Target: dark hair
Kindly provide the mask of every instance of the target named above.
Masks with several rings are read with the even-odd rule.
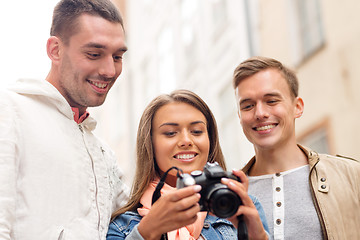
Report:
[[[151,134],[152,134],[152,121],[158,109],[167,104],[175,102],[179,102],[186,103],[196,108],[205,116],[207,123],[207,128],[210,145],[209,153],[207,161],[209,162],[213,162],[217,161],[222,168],[226,170],[226,166],[223,154],[220,146],[216,121],[211,111],[205,102],[196,94],[188,90],[177,90],[169,94],[164,94],[157,97],[151,101],[144,111],[140,120],[137,135],[136,149],[137,157],[137,161],[135,175],[132,187],[132,191],[130,199],[126,205],[115,212],[112,217],[114,218],[119,215],[127,211],[136,210],[140,203],[140,199],[149,185],[155,178],[157,176],[161,176],[157,169],[155,160]]]
[[[280,72],[287,82],[291,93],[294,97],[298,97],[298,93],[299,85],[297,77],[294,71],[285,66],[280,62],[274,59],[270,58],[257,56],[258,57],[253,57],[246,60],[238,65],[234,71],[233,78],[233,86],[235,90],[240,82],[242,80],[256,74],[261,71],[271,68],[276,69]]]
[[[72,35],[78,31],[78,18],[83,14],[87,14],[95,16],[99,16],[111,22],[120,23],[124,29],[123,21],[120,13],[116,6],[109,0],[61,0],[54,8],[52,23],[50,33],[51,36],[57,36],[63,40],[67,44],[69,39]]]

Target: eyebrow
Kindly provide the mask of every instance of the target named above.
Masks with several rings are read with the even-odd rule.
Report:
[[[179,124],[177,123],[167,122],[169,123],[164,123],[159,126],[159,128],[163,126],[179,126]],[[195,125],[200,123],[206,125],[205,122],[198,120],[200,121],[195,121],[190,123],[190,125]]]
[[[86,44],[82,47],[85,48],[92,48],[104,49],[108,48],[104,45],[97,43],[91,42]],[[117,51],[117,52],[121,51],[119,52],[125,52],[129,49],[128,48],[124,46],[124,47],[119,48]]]

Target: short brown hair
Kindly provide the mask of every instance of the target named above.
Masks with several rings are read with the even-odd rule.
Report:
[[[257,56],[258,57],[253,57],[246,60],[238,65],[234,71],[233,78],[233,86],[235,90],[240,82],[242,80],[249,77],[254,75],[259,72],[271,68],[276,69],[280,72],[287,82],[291,93],[294,97],[298,96],[299,85],[297,77],[294,71],[285,66],[280,62],[274,59],[270,58]]]
[[[52,23],[50,33],[51,36],[57,36],[63,40],[67,44],[71,36],[78,31],[78,18],[83,14],[87,14],[95,16],[99,16],[111,22],[120,23],[124,29],[123,21],[119,11],[115,5],[109,0],[61,0],[54,8]]]

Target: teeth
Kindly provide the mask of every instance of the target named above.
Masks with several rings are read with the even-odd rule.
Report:
[[[264,126],[260,127],[257,127],[256,130],[258,131],[262,131],[270,129],[276,126],[273,124]]]
[[[178,159],[188,159],[196,157],[195,156],[195,154],[184,154],[180,155],[176,155],[175,158]]]
[[[99,83],[91,81],[89,81],[89,82],[97,87],[102,89],[106,88],[108,84],[104,83]]]

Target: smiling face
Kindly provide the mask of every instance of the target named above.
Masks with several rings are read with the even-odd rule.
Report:
[[[99,106],[104,102],[108,92],[122,71],[122,56],[126,50],[124,32],[120,23],[114,23],[106,20],[98,16],[92,16],[87,14],[83,14],[79,17],[78,32],[70,38],[68,44],[66,44],[56,37],[51,37],[48,42],[48,54],[51,55],[53,66],[56,66],[56,71],[51,72],[48,77],[48,81],[54,85],[66,99],[72,107],[78,107],[82,113],[88,107]],[[55,59],[53,53],[57,53]]]
[[[289,142],[296,144],[295,133],[295,118],[301,117],[303,110],[303,102],[301,98],[291,95],[289,86],[284,78],[278,70],[274,69],[266,69],[242,80],[238,85],[236,89],[236,95],[239,106],[239,117],[244,133],[250,142],[253,143],[256,150],[275,149],[286,146]]]
[[[178,102],[172,102],[160,107],[155,114],[152,123],[152,139],[155,158],[158,166],[162,172],[167,171],[170,167],[175,166],[181,169],[186,173],[196,170],[202,170],[208,159],[210,144],[207,129],[207,122],[205,117],[198,109],[186,103]],[[175,171],[171,171],[170,174],[174,174]]]

